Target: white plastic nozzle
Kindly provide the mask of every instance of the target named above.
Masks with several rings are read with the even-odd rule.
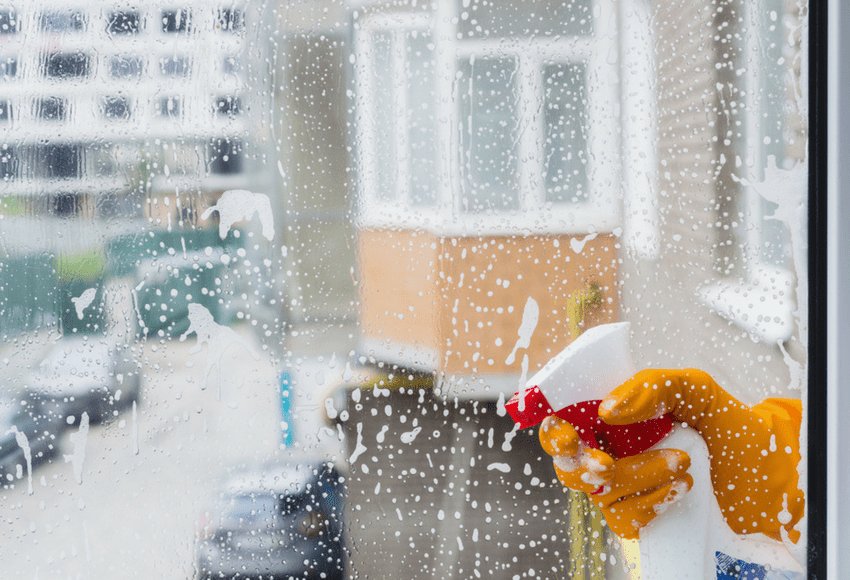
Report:
[[[555,411],[585,401],[602,399],[612,390],[634,375],[636,371],[629,348],[630,322],[621,322],[602,325],[591,328],[582,334],[564,350],[550,361],[526,383],[526,388],[530,389],[537,386]]]

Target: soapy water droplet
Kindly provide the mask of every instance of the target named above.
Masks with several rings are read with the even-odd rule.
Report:
[[[517,351],[521,348],[529,348],[531,338],[537,326],[539,318],[539,307],[537,303],[533,298],[529,297],[525,305],[516,343],[513,349],[505,361],[505,364],[513,364],[515,357]]]
[[[495,462],[487,465],[487,470],[490,471],[496,470],[505,473],[509,473],[511,470],[510,466],[506,463],[500,462]]]
[[[78,431],[70,435],[70,440],[73,446],[73,450],[72,454],[65,454],[64,459],[66,463],[71,462],[73,467],[75,478],[78,484],[82,484],[82,478],[83,466],[86,455],[86,447],[89,428],[89,416],[87,412],[83,412],[81,416],[80,425]]]
[[[270,200],[266,194],[252,192],[245,190],[228,190],[221,195],[216,204],[206,209],[202,215],[202,219],[208,219],[214,211],[219,213],[219,234],[221,239],[225,239],[234,223],[244,220],[250,220],[254,214],[258,215],[262,228],[262,236],[271,241],[274,237],[274,220]]]
[[[89,288],[82,293],[79,297],[72,297],[71,300],[74,305],[78,319],[82,320],[84,317],[84,310],[89,307],[96,297],[97,289],[95,288]]]
[[[400,437],[402,443],[408,444],[413,442],[422,429],[421,427],[417,427],[411,431],[403,433]]]
[[[376,436],[376,441],[379,443],[383,443],[385,440],[385,435],[389,428],[388,426],[384,425],[381,429],[381,430]]]

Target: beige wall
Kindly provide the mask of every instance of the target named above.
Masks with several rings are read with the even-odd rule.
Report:
[[[788,389],[791,373],[778,346],[756,341],[746,332],[711,310],[699,297],[700,287],[721,281],[736,282],[741,271],[740,249],[727,229],[722,228],[736,218],[734,207],[740,191],[731,176],[741,170],[735,168],[733,148],[717,136],[731,130],[735,139],[740,128],[735,117],[717,113],[730,110],[733,98],[725,85],[737,72],[726,66],[734,52],[716,32],[723,22],[738,17],[734,3],[724,2],[721,14],[712,3],[656,2],[653,20],[656,35],[658,135],[658,208],[661,249],[658,259],[636,262],[624,255],[622,304],[625,318],[631,321],[635,332],[633,343],[638,366],[703,368],[747,403],[775,394],[800,395]],[[797,359],[802,359],[800,343],[793,341],[785,346]],[[736,262],[735,271],[727,275],[724,260],[728,257]]]

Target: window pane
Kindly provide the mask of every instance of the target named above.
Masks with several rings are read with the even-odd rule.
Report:
[[[373,128],[375,135],[373,142],[375,149],[376,168],[372,177],[375,181],[377,196],[383,200],[393,200],[398,198],[398,178],[399,158],[397,150],[398,130],[396,123],[398,111],[398,80],[394,74],[396,70],[397,49],[394,34],[389,32],[378,32],[372,36],[372,48],[374,59],[371,82],[373,90],[375,115]]]
[[[36,103],[38,117],[43,120],[62,120],[66,118],[67,104],[65,99],[54,97],[53,98],[41,99]]]
[[[17,32],[20,26],[17,13],[13,10],[0,10],[0,34],[11,34]]]
[[[519,209],[518,159],[517,146],[518,84],[516,62],[513,58],[483,58],[466,60],[458,62],[459,78],[457,83],[459,114],[461,185],[463,211],[474,213],[497,210]]]
[[[162,31],[166,33],[184,33],[190,31],[191,27],[191,12],[182,9],[170,10],[163,11],[161,19],[162,23]]]
[[[464,38],[490,37],[495,38],[510,38],[534,36],[587,36],[593,31],[593,0],[568,0],[564,1],[552,0],[462,0],[457,7],[460,20],[459,29]]]
[[[112,12],[109,16],[107,22],[107,31],[113,35],[118,35],[135,34],[141,31],[142,25],[142,20],[140,12],[130,11]]]
[[[244,23],[242,10],[234,8],[225,8],[218,11],[218,21],[217,25],[219,29],[230,32],[236,32],[241,31]]]
[[[167,77],[186,77],[189,73],[191,64],[189,58],[184,56],[171,56],[160,58],[159,62],[161,75]]]
[[[144,59],[140,56],[131,56],[118,56],[110,58],[110,77],[117,79],[137,79],[141,77],[144,69]]]
[[[104,116],[109,119],[128,119],[130,116],[130,102],[126,97],[118,96],[113,96],[111,97],[105,97],[102,104],[102,112]]]
[[[215,109],[217,114],[221,116],[232,116],[236,115],[240,112],[241,104],[239,97],[233,96],[224,96],[218,98],[215,103]]]
[[[90,60],[88,55],[80,52],[74,53],[57,53],[44,56],[43,64],[44,75],[48,77],[57,78],[79,78],[88,76],[90,69]]]
[[[17,59],[10,57],[5,59],[0,60],[0,80],[7,82],[17,76]]]
[[[436,110],[436,81],[434,45],[431,35],[416,32],[407,35],[407,71],[406,86],[409,135],[408,136],[410,153],[409,162],[410,184],[409,182],[411,204],[418,206],[433,206],[437,199],[437,162],[438,144]]]
[[[82,31],[85,25],[85,21],[82,13],[74,11],[52,11],[41,14],[41,27],[44,31],[57,33],[74,32]]]
[[[546,183],[546,201],[556,203],[585,203],[589,197],[587,174],[587,133],[588,129],[586,65],[582,63],[549,65],[543,69],[546,139],[543,154]]]

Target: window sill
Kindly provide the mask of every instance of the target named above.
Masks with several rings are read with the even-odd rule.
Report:
[[[774,271],[772,275],[755,275],[753,280],[718,283],[705,286],[699,290],[700,299],[720,316],[730,321],[764,343],[771,344],[784,343],[792,337],[794,330],[794,316],[795,302],[792,297],[793,282],[790,273]]]
[[[582,235],[607,233],[617,230],[622,219],[618,208],[605,206],[602,202],[584,204],[580,206],[554,207],[498,212],[476,213],[460,213],[445,205],[428,208],[413,208],[390,202],[382,204],[372,202],[362,204],[355,222],[362,228],[397,228],[422,230],[443,236],[465,236],[532,235],[555,234]]]

